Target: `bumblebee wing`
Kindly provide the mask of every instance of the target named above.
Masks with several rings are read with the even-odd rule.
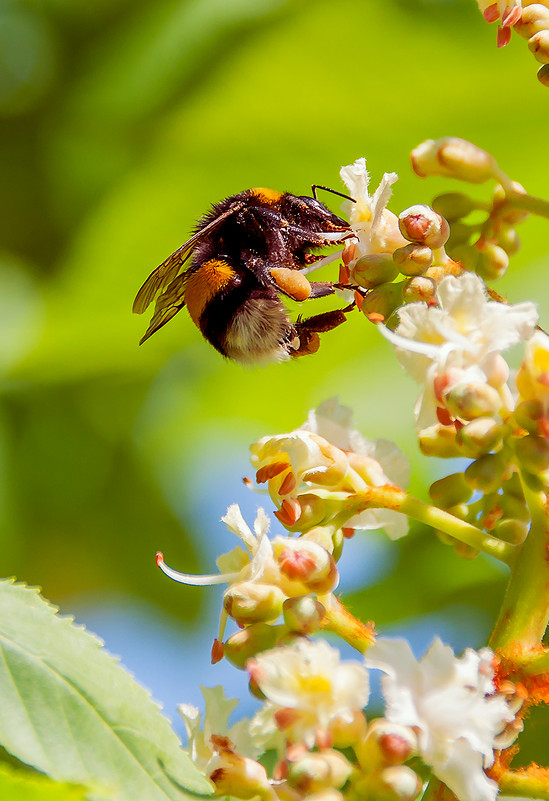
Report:
[[[176,277],[198,243],[223,223],[226,219],[234,214],[243,207],[244,202],[235,202],[224,212],[215,217],[212,221],[202,228],[185,243],[173,253],[151,273],[139,290],[132,307],[134,313],[142,314],[150,304],[156,295],[165,287],[169,287]],[[155,317],[158,310],[158,303],[155,311]],[[184,304],[184,300],[179,307],[180,309]]]
[[[166,289],[158,298],[156,304],[154,313],[148,328],[139,343],[140,345],[144,342],[154,333],[166,324],[185,304],[184,296],[187,271],[177,276],[173,280]]]

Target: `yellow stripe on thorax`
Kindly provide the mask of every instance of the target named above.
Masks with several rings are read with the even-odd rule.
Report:
[[[185,302],[190,315],[194,323],[198,326],[201,314],[211,299],[229,283],[235,274],[230,265],[221,260],[209,260],[200,266],[198,270],[189,275],[185,289]]]
[[[276,202],[281,198],[283,193],[279,192],[279,191],[263,187],[257,187],[250,190],[252,194],[268,204],[272,204]]]

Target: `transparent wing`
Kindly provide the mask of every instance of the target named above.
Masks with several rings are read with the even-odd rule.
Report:
[[[226,211],[219,215],[207,225],[195,234],[152,272],[141,287],[133,303],[133,313],[142,314],[154,299],[165,287],[169,288],[181,271],[183,266],[199,242],[217,228],[228,218],[240,210],[245,202],[235,202]],[[158,303],[163,296],[161,295],[158,300],[153,321],[159,310]],[[182,297],[179,308],[185,304]],[[172,314],[176,314],[177,309]]]
[[[139,344],[141,344],[162,327],[185,305],[184,296],[187,271],[177,276],[173,280],[166,289],[158,298],[156,304],[154,313],[147,330],[141,339]]]

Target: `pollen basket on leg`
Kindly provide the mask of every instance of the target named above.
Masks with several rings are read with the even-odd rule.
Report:
[[[185,290],[185,301],[190,315],[194,323],[198,326],[201,314],[211,299],[231,282],[235,275],[234,271],[228,263],[221,260],[210,260],[201,265],[199,269],[189,275]]]

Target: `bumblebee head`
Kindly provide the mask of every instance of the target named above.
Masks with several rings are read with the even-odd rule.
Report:
[[[348,222],[334,214],[317,199],[307,196],[297,196],[287,193],[280,199],[280,211],[289,222],[314,234],[321,235],[317,238],[328,242],[341,240],[351,230]]]

